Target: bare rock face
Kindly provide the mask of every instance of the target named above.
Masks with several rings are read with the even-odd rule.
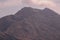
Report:
[[[16,40],[60,40],[60,15],[59,15],[55,12],[54,11],[47,8],[46,8],[43,10],[38,9],[34,9],[30,7],[25,7],[23,8],[16,13],[15,15],[11,15],[4,17],[0,19],[0,31],[3,32],[4,32],[15,37],[16,38],[18,39]]]

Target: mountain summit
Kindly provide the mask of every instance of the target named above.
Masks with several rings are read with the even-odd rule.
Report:
[[[46,8],[44,10],[36,9],[29,7],[25,7],[20,10],[14,15],[12,15],[6,16],[0,19],[0,31],[3,32],[7,33],[7,34],[11,35],[20,40],[60,40],[60,15],[57,14],[57,13],[50,9]]]

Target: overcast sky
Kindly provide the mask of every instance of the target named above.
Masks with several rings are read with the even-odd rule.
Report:
[[[46,7],[51,9],[55,11],[59,14],[60,14],[60,0],[0,0],[0,17],[6,16],[7,15],[14,14],[19,10],[22,8],[27,6],[37,8],[46,8]]]

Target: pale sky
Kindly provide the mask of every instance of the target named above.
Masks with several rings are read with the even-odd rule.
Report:
[[[60,0],[0,0],[0,17],[6,16],[7,15],[14,14],[19,10],[22,8],[27,6],[35,8],[49,8],[55,11],[59,14],[60,14]]]

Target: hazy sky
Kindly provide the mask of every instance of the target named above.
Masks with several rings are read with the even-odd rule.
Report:
[[[7,16],[5,15],[15,14],[17,11],[26,6],[28,6],[36,8],[45,8],[46,7],[51,9],[55,11],[60,14],[60,0],[0,0],[0,17]]]

